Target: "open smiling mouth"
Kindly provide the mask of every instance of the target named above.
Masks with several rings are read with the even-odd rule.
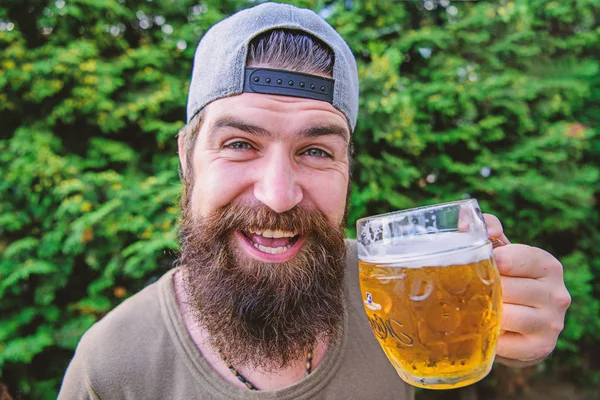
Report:
[[[248,242],[253,246],[264,253],[273,254],[282,254],[288,250],[297,242],[301,235],[295,232],[282,230],[271,230],[269,229],[261,231],[252,229],[250,230],[241,232]]]

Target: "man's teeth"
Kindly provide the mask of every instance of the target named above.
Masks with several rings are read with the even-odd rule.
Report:
[[[291,231],[277,230],[273,230],[267,229],[263,231],[249,229],[248,232],[257,235],[259,235],[265,238],[292,238],[298,235],[296,233]],[[254,247],[265,253],[272,254],[280,254],[290,249],[292,245],[288,245],[279,247],[269,247],[261,245],[256,243],[252,243]]]
[[[255,234],[260,235],[266,238],[278,238],[287,237],[291,238],[297,235],[296,233],[290,231],[276,230],[272,230],[268,229],[263,231],[259,231],[249,230],[250,233],[254,233]]]
[[[287,250],[292,246],[290,245],[284,247],[280,247],[274,248],[264,246],[254,243],[253,246],[263,252],[273,254],[280,254]]]

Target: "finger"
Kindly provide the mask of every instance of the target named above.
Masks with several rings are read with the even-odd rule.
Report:
[[[460,208],[459,212],[458,225],[459,230],[466,231],[470,230],[471,224],[473,221],[474,215],[473,217],[472,208],[468,205],[462,205]]]
[[[534,279],[541,278],[551,275],[556,276],[562,276],[562,265],[551,255],[542,249],[520,244],[512,244],[494,249],[493,254],[496,264],[501,275],[517,277],[534,278]]]
[[[501,276],[502,288],[502,294],[503,302],[518,305],[522,305],[537,308],[542,308],[547,304],[548,294],[547,288],[543,282],[539,280],[519,277]]]
[[[502,225],[499,219],[495,216],[491,214],[483,214],[484,219],[487,227],[489,237],[492,239],[500,239],[505,245],[511,243],[504,233]]]
[[[540,337],[510,332],[506,332],[499,337],[497,351],[498,356],[510,359],[525,361],[538,360],[547,356],[552,352],[556,345],[556,338],[550,337]]]
[[[544,314],[537,309],[521,305],[507,304],[503,304],[502,318],[500,326],[501,330],[508,332],[524,334],[531,334],[540,332],[547,324],[547,321],[545,321]]]

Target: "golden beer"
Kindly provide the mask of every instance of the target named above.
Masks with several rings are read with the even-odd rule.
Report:
[[[427,256],[399,257],[393,253],[359,261],[360,284],[366,312],[376,337],[384,351],[402,379],[415,386],[432,389],[449,389],[469,385],[485,377],[491,369],[498,337],[502,303],[500,278],[492,256],[492,244],[488,242],[475,247],[453,246],[453,236],[462,234],[439,234],[446,243],[446,247],[454,250]]]

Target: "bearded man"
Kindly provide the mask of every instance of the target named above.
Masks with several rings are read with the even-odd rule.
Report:
[[[356,246],[343,238],[350,183],[351,135],[356,125],[358,106],[358,78],[353,54],[338,33],[314,12],[280,4],[264,4],[238,13],[210,28],[197,48],[188,101],[188,122],[179,135],[181,173],[185,186],[182,198],[181,255],[179,266],[108,314],[85,334],[66,373],[59,398],[144,399],[348,399],[413,399],[413,390],[399,378],[376,341],[366,317],[358,288]],[[497,359],[510,365],[528,365],[539,361],[553,351],[570,299],[562,278],[562,265],[553,257],[539,248],[508,244],[493,253],[503,276],[505,311]],[[509,243],[497,218],[487,215],[490,235]]]

